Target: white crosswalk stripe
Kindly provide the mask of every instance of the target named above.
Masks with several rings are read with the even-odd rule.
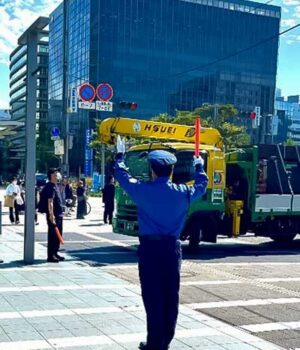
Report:
[[[295,330],[300,329],[300,321],[298,322],[277,322],[258,324],[253,324],[240,326],[241,328],[249,331],[255,333],[267,332],[281,330]]]
[[[76,343],[76,347],[83,346],[103,345],[124,344],[134,342],[138,342],[146,337],[146,333],[142,332],[137,333],[119,334],[93,336],[56,338],[51,338],[44,340],[27,341],[7,342],[0,342],[0,350],[37,350],[59,348],[72,348]],[[176,339],[194,337],[202,337],[222,335],[224,334],[215,329],[206,327],[208,328],[194,329],[186,329],[176,331]]]

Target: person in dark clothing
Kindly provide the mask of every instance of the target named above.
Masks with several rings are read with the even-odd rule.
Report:
[[[64,260],[64,258],[58,254],[60,243],[55,231],[56,226],[62,235],[63,227],[63,205],[60,191],[57,185],[58,181],[62,178],[59,172],[59,169],[55,168],[51,168],[48,172],[48,178],[49,182],[46,183],[44,191],[45,199],[46,197],[48,203],[46,216],[47,220],[48,230],[48,247],[47,251],[48,255],[47,262],[57,263]]]
[[[73,190],[71,185],[69,179],[65,179],[64,181],[65,187],[65,199],[68,200],[72,200],[72,202],[74,197],[73,193]]]
[[[68,178],[64,178],[63,184],[64,182],[64,197],[66,209],[66,213],[64,213],[68,216],[71,216],[70,212],[74,206],[75,205],[74,200],[74,198],[73,189],[69,179]]]
[[[179,237],[184,225],[189,206],[193,201],[201,197],[206,191],[208,179],[203,167],[205,161],[200,157],[194,157],[195,175],[195,181],[193,186],[175,184],[170,179],[177,159],[172,153],[162,150],[151,151],[148,156],[152,174],[152,181],[145,182],[134,178],[128,173],[123,157],[125,150],[125,144],[118,135],[117,142],[117,154],[115,166],[115,176],[120,185],[136,203],[138,210],[139,234],[140,245],[138,249],[138,257],[139,275],[141,284],[142,296],[147,318],[147,341],[140,343],[139,348],[146,350],[167,350],[174,336],[177,320],[179,304],[180,273],[181,259],[181,245]]]
[[[85,192],[85,188],[83,184],[83,181],[79,180],[78,185],[76,192],[77,198],[77,219],[84,219],[84,216],[86,212],[86,201]]]
[[[111,174],[108,179],[108,183],[105,186],[103,190],[103,202],[105,206],[104,211],[104,215],[103,219],[105,224],[107,224],[107,219],[109,220],[109,224],[112,224],[112,220],[114,208],[114,203],[115,189],[114,178]]]
[[[40,190],[39,189],[36,184],[35,186],[35,208],[38,209],[39,195]],[[38,219],[38,215],[36,210],[34,218],[36,226],[37,225],[39,225]]]

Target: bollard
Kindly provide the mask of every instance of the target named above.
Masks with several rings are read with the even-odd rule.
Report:
[[[2,233],[2,201],[0,201],[0,236]]]

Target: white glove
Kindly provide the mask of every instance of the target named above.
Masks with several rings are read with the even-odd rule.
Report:
[[[122,140],[119,134],[117,137],[117,153],[120,153],[125,154],[126,149],[125,146],[125,141],[124,137]]]
[[[194,154],[194,159],[193,164],[194,166],[199,165],[203,166],[202,167],[204,166],[204,162],[203,158],[199,155],[199,157],[196,157]]]

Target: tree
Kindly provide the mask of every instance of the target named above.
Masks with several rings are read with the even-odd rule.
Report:
[[[284,144],[287,146],[294,146],[295,145],[295,141],[293,139],[289,138],[288,138]]]
[[[113,167],[115,156],[115,146],[113,145],[105,145],[105,174],[111,174],[113,171]],[[98,134],[95,132],[92,136],[92,140],[90,144],[90,147],[95,150],[95,161],[96,169],[101,170],[101,155],[102,145],[98,138]],[[101,123],[101,120],[96,120],[96,130],[98,130]]]
[[[159,115],[152,118],[150,119],[157,122],[160,122],[171,123],[174,118],[173,118],[169,115],[166,113],[161,113],[163,114],[159,114]]]
[[[36,146],[36,170],[40,172],[46,172],[46,170],[52,167],[57,167],[57,166],[59,162],[58,158],[54,155],[54,144],[52,140],[51,141],[51,136],[49,131],[46,127],[44,123],[40,123],[39,136],[37,139]]]
[[[236,124],[240,118],[238,111],[234,106],[230,104],[224,105],[206,105],[197,108],[192,111],[181,111],[177,110],[174,119],[164,114],[154,117],[153,120],[165,122],[165,121],[177,124],[190,125],[194,125],[196,116],[201,116],[201,125],[204,127],[212,127],[218,129],[224,140],[225,145],[228,147],[233,147],[250,143],[250,136],[246,132],[246,128]]]

